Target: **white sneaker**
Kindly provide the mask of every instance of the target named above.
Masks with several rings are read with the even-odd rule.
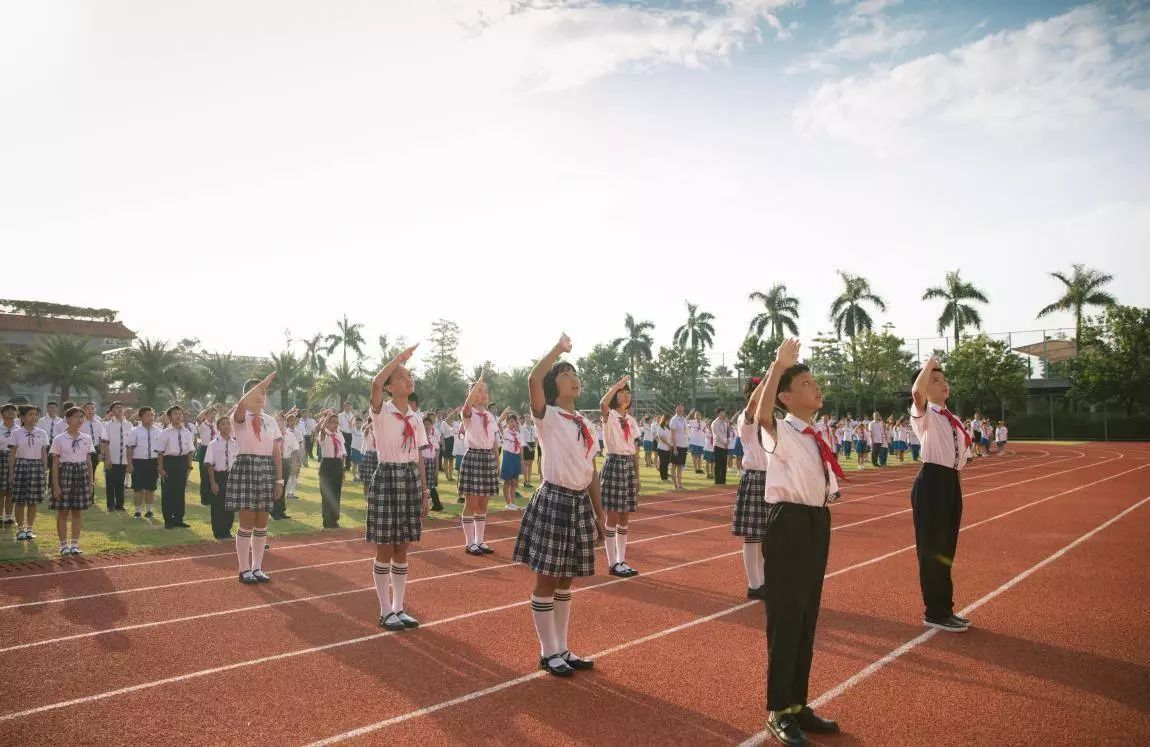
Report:
[[[84,553],[81,549],[76,543],[71,546],[71,555],[81,555]]]
[[[70,556],[72,553],[71,547],[66,545],[60,548],[60,556]]]

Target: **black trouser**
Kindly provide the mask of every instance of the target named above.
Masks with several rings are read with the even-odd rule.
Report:
[[[727,448],[714,446],[714,484],[719,485],[725,485],[728,465],[728,455],[729,453]]]
[[[270,514],[273,519],[281,519],[286,518],[286,485],[287,475],[290,469],[290,459],[281,459],[281,467],[276,479],[281,480],[281,487],[280,498],[274,500],[272,509]]]
[[[210,481],[207,473],[207,469],[204,464],[207,449],[206,445],[201,445],[197,448],[196,457],[200,486],[199,491],[201,505],[211,505],[211,500]]]
[[[670,452],[662,449],[657,450],[658,469],[660,478],[665,481],[669,477],[668,472],[670,457]]]
[[[165,526],[172,526],[183,522],[186,508],[185,497],[189,467],[189,455],[174,456],[164,455],[163,465],[165,475],[161,481],[161,508]]]
[[[872,466],[878,467],[880,458],[880,450],[882,447],[877,443],[873,443],[871,450],[871,460]]]
[[[826,508],[779,502],[768,507],[766,532],[762,545],[765,564],[766,608],[766,625],[768,652],[767,687],[767,710],[776,711],[807,704],[809,675],[813,658],[813,646],[829,549],[830,529],[830,511]]]
[[[329,528],[337,526],[340,515],[340,504],[344,477],[339,458],[323,458],[320,464],[319,471],[319,479],[322,503],[322,518],[324,527]]]
[[[351,452],[352,436],[350,432],[342,434],[344,441],[345,448],[344,465],[344,471],[350,471],[352,465],[350,456]]]
[[[219,490],[218,494],[212,495],[209,487],[209,493],[211,521],[213,536],[217,539],[230,538],[236,512],[225,509],[225,501],[228,478],[228,471],[215,472],[215,479]]]
[[[122,509],[124,506],[126,465],[120,465],[105,463],[106,501],[107,511]]]
[[[304,435],[304,449],[303,451],[304,455],[303,464],[307,465],[309,459],[312,458],[313,437],[309,435]]]
[[[911,497],[919,570],[919,576],[926,617],[941,620],[953,614],[953,587],[951,569],[955,558],[962,512],[962,494],[958,471],[938,464],[924,463],[912,487]]]
[[[98,452],[90,453],[90,462],[91,460],[93,478],[91,484],[91,501],[94,505],[96,488],[95,479],[96,469],[100,462],[100,457]]]

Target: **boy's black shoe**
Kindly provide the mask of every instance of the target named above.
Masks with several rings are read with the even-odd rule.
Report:
[[[771,734],[780,742],[785,745],[799,747],[809,744],[793,714],[787,713],[776,717],[769,717],[767,727]]]
[[[808,732],[822,734],[834,734],[840,731],[839,725],[835,721],[821,718],[808,706],[804,706],[795,717],[800,727],[804,732]]]
[[[962,633],[967,631],[970,623],[964,623],[953,615],[943,619],[929,618],[924,618],[924,625],[946,632],[957,633]]]

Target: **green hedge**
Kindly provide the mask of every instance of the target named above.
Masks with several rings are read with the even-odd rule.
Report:
[[[1056,411],[1054,415],[1054,438],[1065,440],[1150,440],[1150,416],[1127,416],[1110,414],[1105,420],[1101,413],[1086,413],[1079,415]],[[1051,425],[1050,416],[1047,412],[1008,416],[1007,423],[1010,439],[1051,439]]]

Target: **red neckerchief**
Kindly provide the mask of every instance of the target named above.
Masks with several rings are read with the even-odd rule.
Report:
[[[626,412],[619,414],[620,423],[623,435],[625,441],[630,442],[631,440],[631,429],[628,415]]]
[[[253,413],[252,418],[251,427],[252,431],[255,436],[257,441],[261,440],[262,418],[260,414]]]
[[[965,441],[965,444],[968,448],[972,442],[972,438],[963,425],[951,411],[948,408],[944,407],[939,410],[940,414],[947,418],[955,429],[962,433]]]
[[[816,442],[820,452],[822,459],[832,470],[838,479],[845,480],[845,476],[841,467],[836,457],[828,445],[819,433],[810,426],[808,426],[801,432],[805,435],[811,436]]]
[[[409,450],[415,446],[416,434],[413,426],[408,416],[395,411],[394,416],[403,422],[403,429],[401,446],[406,450]]]
[[[333,446],[334,458],[339,458],[341,455],[340,451],[343,447],[343,441],[341,437],[337,436],[337,431],[330,431],[329,434],[331,437]]]
[[[509,430],[508,432],[512,440],[512,445],[513,451],[517,453],[520,449],[520,443],[518,433],[516,430]]]
[[[481,410],[477,408],[474,408],[473,411],[479,417],[483,427],[485,435],[489,432],[487,431],[489,419],[489,415],[485,410]]]
[[[578,437],[585,442],[586,450],[586,454],[590,456],[593,438],[585,420],[580,416],[570,414],[560,408],[558,411],[561,416],[576,423],[579,429]]]

